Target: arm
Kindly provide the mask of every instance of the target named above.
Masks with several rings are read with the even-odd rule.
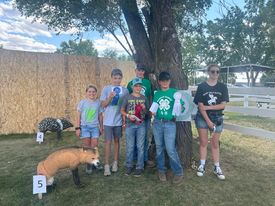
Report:
[[[102,135],[104,130],[103,123],[103,114],[101,111],[99,114],[99,124],[100,128],[100,132]]]
[[[111,92],[106,100],[101,101],[101,106],[104,108],[106,108],[109,104],[115,95],[115,94],[114,90],[113,92]]]
[[[76,119],[76,128],[80,128],[80,124],[81,114],[78,110],[77,112]],[[76,129],[76,136],[79,137],[80,137],[80,133],[82,131],[80,129]]]
[[[221,110],[225,109],[226,102],[221,102],[221,104],[213,105],[206,106],[201,103],[201,104],[202,105],[198,104],[199,108],[201,108],[200,112],[202,110],[206,110],[204,111],[209,110]]]
[[[213,129],[215,125],[214,124],[210,119],[208,116],[208,114],[207,114],[205,109],[203,108],[207,107],[202,104],[204,103],[199,102],[198,104],[198,108],[201,114],[205,120],[209,128]]]

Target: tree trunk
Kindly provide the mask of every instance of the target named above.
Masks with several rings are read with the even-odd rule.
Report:
[[[147,72],[154,74],[150,77],[152,82],[156,82],[156,78],[161,71],[169,71],[171,75],[171,87],[178,89],[188,89],[187,76],[183,74],[182,66],[181,47],[176,30],[172,8],[172,4],[170,0],[150,0],[150,7],[142,10],[145,15],[147,33],[141,19],[137,6],[136,1],[133,0],[121,1],[120,2],[129,30],[136,53],[136,57],[135,61],[140,60],[144,60],[140,63],[146,64]],[[177,122],[177,138],[176,142],[181,161],[187,167],[191,165],[192,151],[192,134],[190,122]]]

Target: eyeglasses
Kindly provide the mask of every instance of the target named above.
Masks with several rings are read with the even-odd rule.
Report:
[[[217,74],[221,73],[220,72],[219,70],[210,70],[211,75],[212,74],[216,73]]]

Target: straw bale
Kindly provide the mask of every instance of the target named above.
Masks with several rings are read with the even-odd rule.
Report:
[[[15,133],[25,133],[36,132],[38,123],[45,117],[65,117],[69,119],[74,123],[76,111],[76,106],[81,99],[85,98],[85,88],[90,84],[94,84],[98,89],[98,98],[100,95],[101,91],[104,86],[110,84],[110,76],[112,68],[116,67],[121,69],[123,73],[123,78],[122,85],[126,86],[129,81],[134,77],[134,62],[118,61],[107,58],[103,58],[80,56],[70,56],[59,54],[38,53],[17,51],[12,51],[0,49],[0,81],[2,85],[0,89],[0,134]]]

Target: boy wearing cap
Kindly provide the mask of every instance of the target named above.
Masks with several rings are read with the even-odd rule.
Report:
[[[142,86],[142,79],[135,77],[131,82],[133,92],[125,97],[123,101],[121,109],[121,113],[126,119],[126,166],[126,175],[130,175],[132,171],[133,167],[133,158],[135,146],[137,149],[137,163],[136,168],[134,172],[134,176],[138,177],[141,175],[144,168],[144,151],[145,127],[145,123],[144,119],[146,114],[148,110],[148,101],[145,96],[141,94]]]
[[[168,155],[171,168],[174,174],[173,181],[174,184],[180,183],[183,178],[183,168],[182,168],[175,144],[176,136],[176,125],[174,116],[172,114],[174,103],[174,99],[173,95],[177,90],[170,87],[171,78],[169,72],[161,72],[158,78],[158,82],[161,88],[161,89],[155,92],[153,100],[153,104],[157,105],[156,113],[152,113],[155,117],[153,124],[153,132],[155,140],[156,146],[156,156],[158,171],[159,180],[163,182],[167,181],[166,175],[165,160],[164,151],[165,149]]]
[[[120,111],[122,101],[123,97],[128,94],[128,90],[124,87],[120,86],[123,77],[122,73],[120,69],[114,68],[111,73],[111,84],[104,87],[102,91],[100,99],[101,101],[101,105],[104,109],[104,117],[103,121],[105,138],[104,149],[105,166],[104,167],[104,176],[108,176],[111,175],[109,160],[110,156],[111,146],[112,139],[114,139],[114,160],[112,164],[112,172],[117,172],[118,170],[119,149],[120,145],[120,139],[122,135],[122,117]]]
[[[145,68],[144,66],[139,64],[140,65],[137,65],[135,70],[136,76],[142,80],[141,88],[141,92],[140,93],[146,97],[149,103],[149,105],[152,101],[152,95],[151,82],[147,79],[144,78],[145,72]],[[151,121],[149,113],[145,115],[145,126],[144,153],[144,160],[147,164],[148,166],[152,167],[154,166],[154,162],[150,161],[148,161],[148,141],[149,143],[148,136],[148,132],[150,128],[150,125]],[[132,81],[130,81],[127,86],[127,88],[130,94],[133,92],[132,85]],[[137,149],[138,148],[135,148],[134,155],[134,159],[136,159]]]

